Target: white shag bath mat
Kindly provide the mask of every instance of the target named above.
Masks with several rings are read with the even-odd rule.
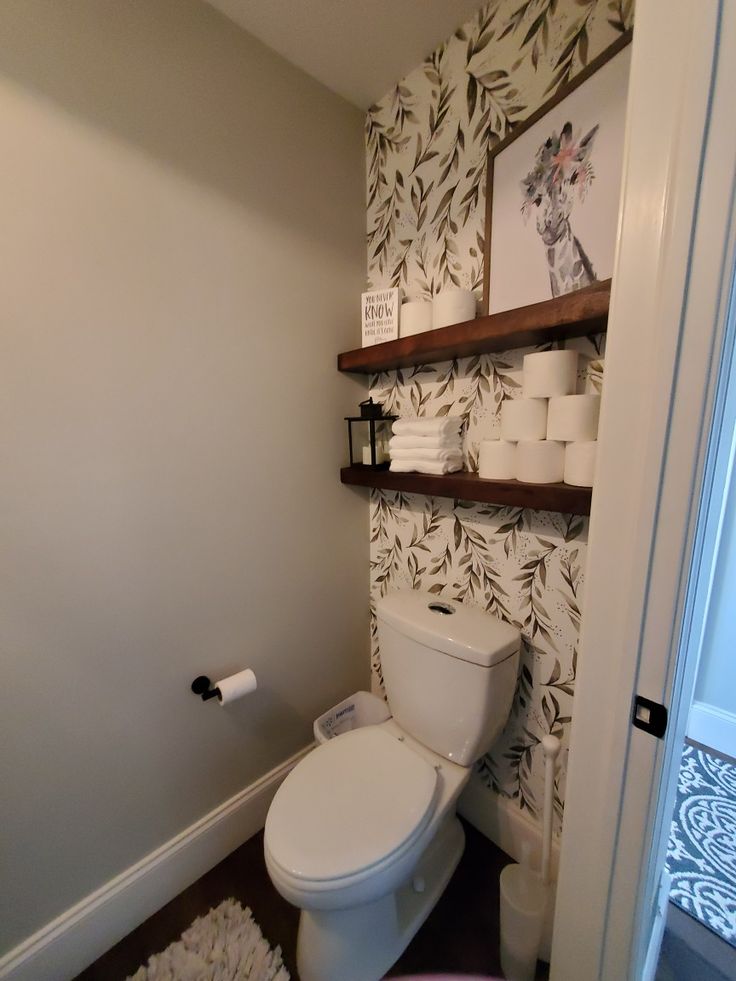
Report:
[[[139,968],[127,981],[289,981],[290,976],[283,965],[280,948],[272,949],[264,937],[249,908],[244,909],[234,899],[228,899],[204,916],[197,919],[182,935],[181,939],[173,943],[161,953],[152,956],[146,965]]]

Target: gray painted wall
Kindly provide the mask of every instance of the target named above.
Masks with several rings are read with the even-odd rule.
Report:
[[[335,372],[336,351],[359,343],[358,296],[364,281],[362,115],[195,0],[6,0],[0,7],[0,127],[3,131],[0,344],[0,606],[2,819],[0,949],[4,951],[309,742],[313,717],[368,681],[368,509],[364,495],[340,486],[337,472],[345,454],[342,416],[363,396],[361,386]],[[195,674],[221,676],[248,665],[259,675],[259,693],[229,709],[199,702],[188,690]]]

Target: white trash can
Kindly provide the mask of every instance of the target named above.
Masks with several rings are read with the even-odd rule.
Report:
[[[500,957],[502,970],[508,981],[534,981],[547,904],[549,889],[543,884],[539,875],[524,865],[510,864],[503,869],[500,876]]]
[[[391,718],[391,714],[385,701],[377,696],[365,691],[358,691],[331,708],[314,722],[314,735],[317,742],[321,744],[336,736],[348,731],[368,725],[377,725]]]

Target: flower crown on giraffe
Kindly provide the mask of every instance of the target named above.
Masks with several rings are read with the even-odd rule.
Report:
[[[574,138],[572,124],[568,120],[563,127],[559,135],[555,132],[538,148],[533,167],[520,183],[523,195],[521,211],[526,221],[533,206],[539,206],[545,196],[567,183],[578,192],[581,202],[595,176],[590,157],[593,142],[599,126],[594,126],[584,137],[578,140]]]

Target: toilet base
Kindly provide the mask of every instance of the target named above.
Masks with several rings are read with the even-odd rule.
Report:
[[[370,903],[344,910],[301,910],[297,946],[297,965],[301,981],[379,981],[405,949],[440,897],[456,868],[464,848],[465,839],[462,827],[453,813],[444,821],[417,864],[411,879],[396,891]],[[419,893],[414,886],[421,881],[423,888]]]

